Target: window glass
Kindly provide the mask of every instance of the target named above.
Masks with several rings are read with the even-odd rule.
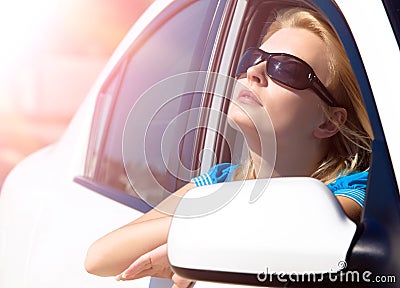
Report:
[[[191,153],[181,154],[183,143],[193,146],[193,131],[184,135],[179,134],[182,127],[188,125],[187,121],[198,121],[198,110],[194,109],[190,116],[178,117],[186,111],[200,106],[201,98],[199,94],[185,95],[166,101],[160,102],[162,97],[155,97],[144,93],[153,86],[169,77],[191,71],[199,71],[210,57],[204,50],[208,40],[213,45],[213,38],[208,38],[210,28],[216,9],[217,1],[191,1],[191,4],[178,7],[176,12],[171,14],[171,7],[159,16],[159,21],[155,21],[153,26],[148,28],[150,36],[142,37],[132,46],[131,52],[127,54],[126,64],[120,64],[117,73],[122,74],[121,79],[116,76],[104,90],[97,105],[95,122],[92,129],[92,137],[87,160],[85,176],[98,183],[111,188],[115,188],[136,197],[138,192],[133,189],[125,171],[123,160],[128,168],[144,172],[134,175],[140,175],[141,185],[146,191],[140,191],[140,195],[145,195],[145,198],[156,198],[159,202],[167,195],[158,191],[162,186],[166,191],[173,192],[178,188],[177,171],[170,171],[170,167],[177,167],[176,162],[192,163],[191,158],[196,157]],[[146,129],[145,142],[146,163],[136,161],[134,153],[130,153],[129,159],[124,159],[122,151],[125,124],[131,110],[138,102],[138,100],[148,96],[152,97],[151,101],[158,109],[151,111],[155,107],[146,107],[141,111],[136,111],[135,119],[140,119],[140,112],[146,115],[153,112],[154,116]],[[171,132],[167,140],[163,139],[166,129]],[[129,147],[134,151],[141,153],[141,147]],[[106,97],[112,97],[114,102],[110,105]],[[108,114],[108,122],[104,126],[104,117]],[[168,141],[175,137],[179,139],[177,148],[177,141]],[[135,137],[135,133],[129,133],[130,137]],[[164,147],[160,147],[162,139]]]

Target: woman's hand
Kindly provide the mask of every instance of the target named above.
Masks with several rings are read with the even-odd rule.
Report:
[[[92,274],[102,276],[113,276],[120,273],[141,256],[167,242],[168,233],[172,217],[160,211],[173,211],[179,203],[180,196],[182,196],[189,190],[196,185],[193,183],[189,183],[174,193],[174,197],[169,197],[160,203],[156,208],[151,210],[139,218],[118,229],[111,232],[97,240],[89,247],[85,261],[85,269]],[[142,263],[142,265],[147,263],[145,258],[136,263]],[[148,266],[138,266],[142,270]],[[155,257],[156,255],[149,254]]]
[[[194,286],[195,282],[188,279],[182,277],[176,274],[175,273],[172,277],[174,284],[171,288],[191,288]]]
[[[173,274],[168,261],[167,254],[167,248],[166,244],[164,244],[147,253],[146,253],[141,256],[135,261],[125,270],[120,274],[116,276],[116,280],[131,280],[141,278],[147,276],[152,276],[162,278],[172,278]]]
[[[148,276],[152,276],[162,278],[171,278],[174,282],[173,288],[188,288],[193,286],[195,283],[187,279],[181,277],[173,273],[171,269],[168,261],[167,252],[167,244],[164,244],[149,252],[145,254],[140,257],[135,261],[124,271],[120,274],[116,276],[116,279],[124,281],[128,280],[132,280]]]

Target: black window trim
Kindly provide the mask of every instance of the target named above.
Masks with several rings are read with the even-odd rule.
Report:
[[[134,209],[139,211],[145,213],[149,211],[153,208],[146,202],[140,198],[136,197],[132,197],[132,196],[126,193],[122,192],[118,189],[102,183],[93,180],[87,177],[82,176],[78,176],[73,179],[74,182],[83,186],[87,188],[92,191],[94,191],[101,195]]]
[[[384,6],[387,14],[388,16],[393,30],[398,44],[400,47],[400,1],[396,0],[382,0]]]

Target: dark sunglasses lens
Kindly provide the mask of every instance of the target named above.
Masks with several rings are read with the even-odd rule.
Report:
[[[259,51],[255,50],[247,50],[243,55],[240,60],[236,71],[236,76],[238,76],[247,72],[248,68],[249,68],[259,63],[262,58],[262,55]]]
[[[289,55],[273,55],[269,60],[267,64],[267,74],[273,79],[283,84],[293,88],[301,90],[308,88],[310,80],[309,77],[311,71],[308,66],[303,63],[295,58],[294,58]]]

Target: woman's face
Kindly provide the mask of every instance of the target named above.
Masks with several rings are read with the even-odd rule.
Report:
[[[287,145],[307,145],[307,141],[313,140],[314,131],[325,119],[322,108],[323,102],[311,89],[301,90],[296,90],[273,81],[265,73],[266,65],[265,61],[248,69],[246,77],[238,80],[239,84],[236,88],[228,114],[230,121],[242,131],[248,141],[262,141],[263,137],[270,137],[274,131],[278,146]],[[284,52],[299,57],[310,65],[322,83],[326,85],[329,77],[327,52],[325,44],[320,38],[307,30],[296,28],[286,28],[278,31],[259,47],[260,49],[271,53],[276,52]],[[264,123],[269,123],[268,114],[273,126],[273,132],[270,125]]]

